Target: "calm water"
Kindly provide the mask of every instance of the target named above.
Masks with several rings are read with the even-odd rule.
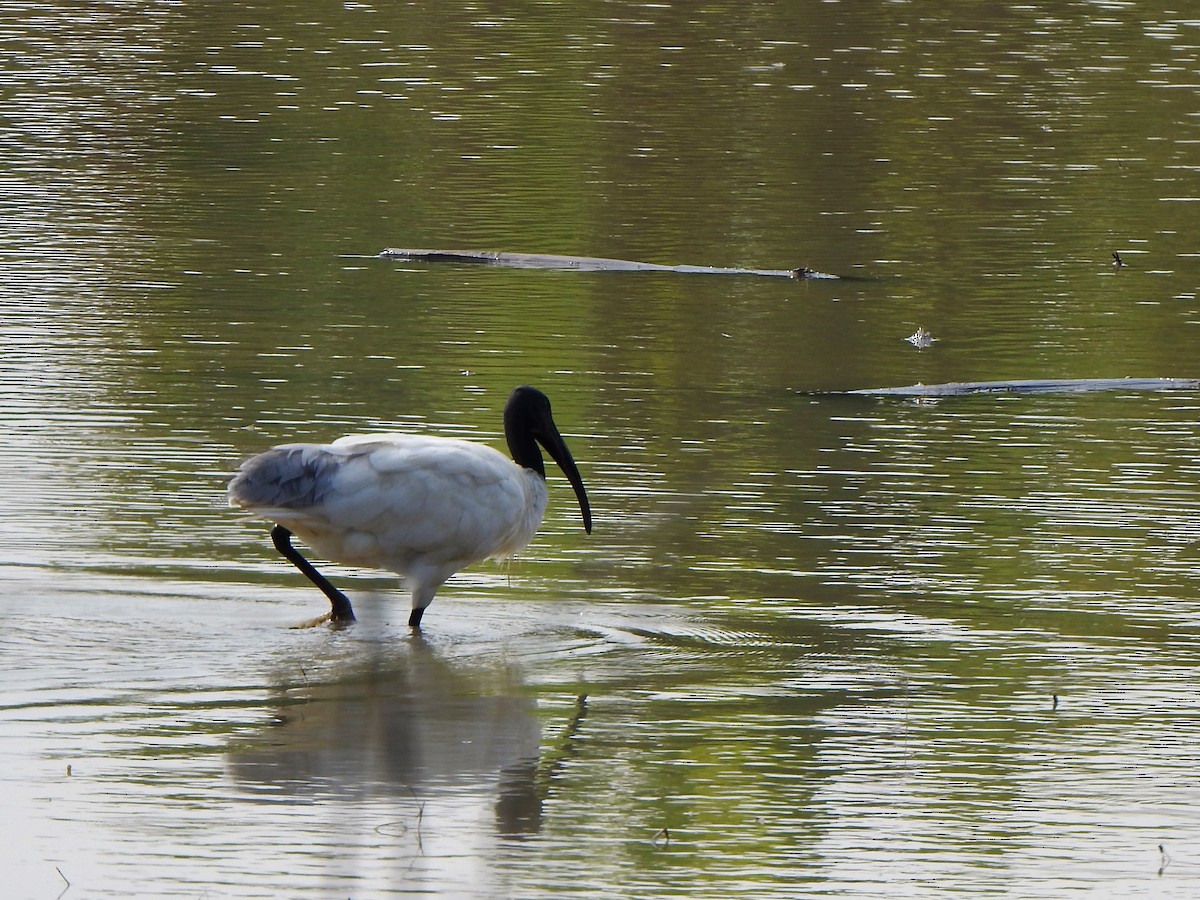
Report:
[[[850,389],[951,381],[1035,378],[1200,377],[1200,23],[1157,3],[1047,2],[971,9],[945,2],[670,4],[545,2],[508,10],[487,5],[113,2],[92,5],[4,2],[0,19],[0,478],[0,807],[0,866],[12,897],[543,897],[1195,896],[1200,889],[1200,693],[1195,682],[1200,636],[1200,391],[974,396],[929,402],[845,396]],[[445,587],[415,638],[392,577],[327,567],[352,596],[361,622],[344,632],[288,628],[324,609],[324,599],[272,552],[265,528],[224,508],[223,484],[242,457],[276,443],[387,427],[501,442],[499,413],[509,388],[528,381],[546,389],[588,484],[598,527],[586,537],[566,481],[554,476],[545,528],[520,561],[461,572]],[[811,267],[858,277],[840,281],[520,270],[375,260],[385,246],[485,248],[753,268]],[[938,340],[921,352],[903,340],[921,326]]]

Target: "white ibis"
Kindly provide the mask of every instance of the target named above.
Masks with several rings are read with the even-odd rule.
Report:
[[[591,533],[591,512],[583,482],[571,454],[554,423],[548,398],[536,388],[521,386],[512,391],[504,410],[504,431],[512,460],[490,447],[465,440],[405,434],[350,435],[328,444],[285,444],[248,459],[228,486],[229,504],[276,523],[271,533],[275,547],[323,592],[333,605],[327,618],[336,624],[355,621],[350,601],[290,544],[293,533],[324,557],[335,562],[389,570],[404,576],[412,592],[409,625],[416,629],[439,587],[454,573],[482,559],[512,557],[529,543],[541,523],[548,500],[540,443],[563,470],[578,498],[586,532]]]

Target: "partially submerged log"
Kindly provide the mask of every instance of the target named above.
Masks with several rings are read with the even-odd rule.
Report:
[[[793,269],[761,269],[683,265],[667,265],[598,257],[574,256],[471,250],[452,250],[387,248],[378,254],[380,258],[427,262],[474,263],[520,268],[551,269],[565,269],[583,271],[640,271],[719,275],[748,275],[797,279],[838,279],[842,276],[823,273],[804,267]]]
[[[1176,390],[1194,390],[1200,388],[1200,379],[1162,378],[1130,378],[1053,379],[1044,379],[948,383],[927,385],[917,384],[909,386],[862,389],[843,392],[850,395],[892,397],[933,398],[985,393],[1032,394],[1063,392],[1087,392],[1119,390],[1153,391]]]

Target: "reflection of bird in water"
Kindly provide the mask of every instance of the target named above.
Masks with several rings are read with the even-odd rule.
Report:
[[[458,801],[477,794],[480,807],[493,806],[496,833],[514,838],[539,832],[543,808],[566,760],[575,752],[577,735],[586,714],[586,696],[578,697],[568,722],[548,747],[541,746],[541,721],[534,701],[509,667],[456,669],[418,640],[403,657],[371,660],[325,683],[284,686],[277,701],[276,724],[228,750],[230,772],[239,783],[272,789],[263,796],[306,793],[351,799],[379,795],[436,804],[442,792]]]
[[[502,783],[496,806],[497,829],[502,835],[519,836],[538,833],[541,827],[543,804],[550,792],[551,786],[566,760],[576,752],[576,735],[587,712],[587,695],[578,695],[576,702],[575,712],[552,747],[542,752],[539,758],[529,760],[503,771],[507,777]]]
[[[541,523],[548,500],[540,444],[564,471],[578,498],[586,531],[591,532],[591,512],[581,476],[552,416],[549,400],[539,391],[527,386],[514,389],[504,409],[505,434],[513,460],[487,446],[463,440],[404,434],[349,435],[327,445],[293,444],[278,446],[246,461],[228,487],[229,503],[277,523],[271,533],[276,548],[330,598],[332,610],[325,618],[339,624],[355,620],[350,601],[290,544],[293,532],[324,557],[337,562],[390,570],[405,577],[412,591],[409,625],[418,628],[424,611],[447,578],[468,565],[485,559],[510,557],[527,545]]]

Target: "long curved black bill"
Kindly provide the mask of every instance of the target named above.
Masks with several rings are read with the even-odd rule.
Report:
[[[563,471],[575,492],[581,509],[586,533],[590,534],[592,530],[592,519],[589,501],[583,481],[569,449],[552,421],[538,433],[538,440],[547,452]]]

